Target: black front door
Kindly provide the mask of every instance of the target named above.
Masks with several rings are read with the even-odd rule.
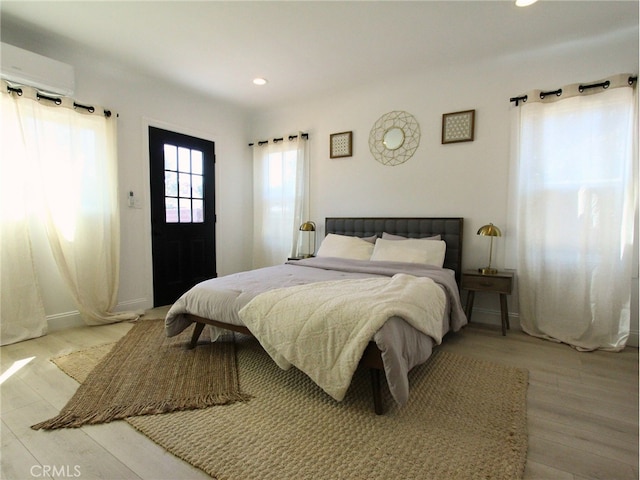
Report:
[[[198,282],[216,276],[215,235],[215,191],[214,170],[215,156],[213,142],[149,126],[149,140],[152,240],[154,306],[170,305],[184,292]]]

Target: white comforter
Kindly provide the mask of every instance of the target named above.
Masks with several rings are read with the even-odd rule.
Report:
[[[442,320],[446,305],[446,296],[442,288],[429,278],[396,273],[392,278],[375,278],[329,281],[272,290],[257,296],[238,312],[243,322],[281,368],[286,369],[293,365],[303,371],[326,392],[338,401],[343,399],[366,346],[383,324],[392,317],[400,317],[421,332],[433,338],[436,343],[440,343],[442,338]]]

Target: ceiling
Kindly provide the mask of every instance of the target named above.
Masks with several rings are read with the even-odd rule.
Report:
[[[453,63],[476,61],[564,43],[583,42],[588,38],[638,30],[638,1],[568,1],[542,0],[527,8],[518,8],[510,1],[336,1],[258,2],[186,1],[15,1],[1,0],[0,5],[2,29],[15,37],[36,39],[42,46],[51,41],[122,65],[126,68],[169,81],[207,96],[249,108],[267,108],[280,102],[352,88],[393,76],[442,67]],[[260,87],[251,84],[254,77],[268,78],[267,85]]]

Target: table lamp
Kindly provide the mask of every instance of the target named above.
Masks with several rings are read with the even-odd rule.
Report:
[[[312,221],[306,221],[298,228],[302,232],[307,232],[307,248],[308,246],[307,252],[301,252],[302,254],[301,256],[306,258],[314,256],[316,245],[316,224]]]
[[[486,236],[491,236],[489,255],[489,265],[483,268],[479,268],[478,271],[484,275],[492,275],[497,273],[499,271],[496,269],[491,267],[492,256],[493,242],[493,237],[498,237],[502,236],[501,232],[499,228],[490,223],[490,224],[482,226],[477,232],[477,235]]]

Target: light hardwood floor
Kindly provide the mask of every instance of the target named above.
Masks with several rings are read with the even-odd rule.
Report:
[[[498,328],[472,324],[459,333],[448,335],[440,348],[529,370],[528,413],[529,448],[525,479],[638,479],[638,348],[628,348],[620,353],[595,352],[580,353],[567,346],[533,338],[516,330],[503,337]],[[0,348],[0,356],[3,374],[16,362],[32,359],[0,385],[1,438],[0,479],[21,480],[34,478],[126,479],[198,479],[209,478],[206,474],[169,454],[124,422],[49,432],[30,430],[29,425],[56,415],[77,389],[77,383],[59,370],[48,360],[52,357],[92,346],[117,341],[132,325],[127,323],[96,327],[81,327],[55,332],[44,337]]]

